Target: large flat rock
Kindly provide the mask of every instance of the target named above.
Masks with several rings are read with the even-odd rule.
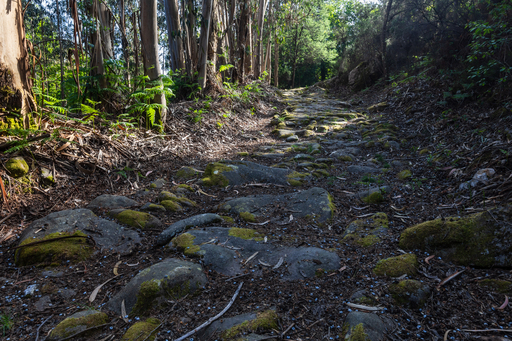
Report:
[[[207,166],[204,175],[203,184],[209,186],[219,186],[224,187],[230,185],[240,185],[253,182],[260,183],[267,183],[283,185],[288,185],[287,175],[293,172],[291,170],[278,168],[272,168],[248,161],[226,161],[221,163],[212,163]]]
[[[282,280],[292,280],[315,276],[320,272],[336,270],[339,268],[340,260],[337,254],[317,247],[284,247],[262,242],[263,238],[253,230],[249,229],[214,227],[210,227],[202,229],[194,229],[173,239],[169,245],[183,251],[188,256],[202,257],[202,264],[215,271],[230,276],[243,273],[252,266],[256,273],[262,272],[257,264],[267,264],[267,268],[271,269],[278,264],[282,257],[284,263],[275,270],[282,274]],[[258,254],[246,263],[247,259],[257,252]]]
[[[87,209],[77,209],[73,210],[68,210],[52,213],[41,219],[36,220],[27,228],[23,232],[20,237],[20,244],[36,241],[51,235],[50,237],[57,238],[61,233],[62,236],[80,233],[91,238],[94,242],[96,248],[101,252],[112,252],[124,254],[128,254],[132,252],[135,246],[141,243],[141,238],[137,232],[132,230],[126,229],[114,222],[100,218],[91,211]],[[44,251],[48,248],[54,247],[54,254],[46,261],[54,263],[56,260],[63,261],[65,260],[66,245],[58,245],[67,240],[65,239],[58,242],[47,242],[37,246],[20,248],[17,253],[17,263],[27,265],[32,263],[29,258],[37,259],[31,253],[33,252],[38,253]],[[62,258],[57,254],[62,252]],[[47,252],[51,255],[51,249]]]
[[[138,314],[143,315],[149,310],[160,306],[164,306],[168,299],[176,299],[195,292],[200,289],[207,283],[207,279],[200,265],[187,261],[169,258],[142,271],[130,280],[121,291],[114,296],[111,300],[107,302],[107,308],[119,314],[121,313],[121,304],[124,301],[127,314],[132,315]]]
[[[274,217],[284,215],[289,216],[291,211],[294,217],[302,218],[307,217],[320,223],[325,222],[333,217],[335,209],[330,195],[324,188],[315,187],[307,190],[279,195],[256,195],[234,199],[220,205],[220,210],[227,212],[238,214],[247,212],[257,217],[273,216]]]

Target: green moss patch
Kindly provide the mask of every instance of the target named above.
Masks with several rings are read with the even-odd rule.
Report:
[[[512,292],[512,282],[504,280],[494,279],[485,279],[478,282],[478,286],[489,288],[494,291],[505,294],[511,294]]]
[[[417,272],[417,268],[418,264],[416,255],[412,254],[404,254],[399,256],[389,258],[381,260],[377,263],[373,271],[376,275],[381,276],[395,277],[399,277],[405,274],[409,276],[414,276]]]
[[[234,227],[229,230],[229,235],[235,237],[241,238],[242,239],[249,240],[262,241],[263,239],[258,232],[252,229],[242,228],[238,228]]]
[[[377,191],[361,199],[364,203],[369,204],[377,204],[381,203],[385,201],[384,197],[381,192]]]
[[[10,173],[8,174],[15,178],[19,178],[25,176],[29,171],[29,167],[26,161],[21,157],[10,158],[5,164],[5,168]]]
[[[37,265],[47,265],[56,266],[68,261],[75,263],[86,260],[93,254],[94,250],[87,240],[87,235],[80,231],[72,232],[58,232],[50,234],[42,238],[31,239],[27,239],[20,244],[20,246],[41,241],[45,242],[17,249],[15,253],[15,262],[18,266]],[[59,237],[76,236],[76,238],[59,239]],[[53,239],[57,239],[56,241],[48,241]]]
[[[256,319],[246,321],[240,324],[234,326],[224,331],[221,336],[223,340],[233,340],[239,335],[243,333],[262,331],[268,331],[278,328],[277,323],[278,316],[274,310],[267,310],[257,315]]]
[[[233,171],[233,169],[221,163],[210,163],[206,168],[204,173],[205,177],[202,180],[204,186],[214,186],[225,187],[229,185],[229,180],[221,173],[226,172]]]
[[[294,171],[294,172],[291,173],[287,175],[287,180],[290,185],[295,186],[300,186],[302,185],[305,178],[311,175],[312,174],[306,173],[302,173]]]
[[[244,221],[249,222],[256,222],[256,217],[252,214],[249,212],[240,212],[239,215]]]
[[[175,175],[176,178],[181,179],[188,179],[196,177],[198,174],[198,172],[194,169],[190,167],[183,167],[177,171]]]
[[[161,321],[157,319],[153,318],[149,318],[143,322],[138,322],[129,328],[126,333],[122,336],[121,341],[146,341],[144,340],[153,341],[158,333],[157,327],[160,325]]]
[[[200,247],[198,245],[194,245],[194,241],[196,237],[191,234],[187,233],[184,233],[172,239],[171,242],[175,248],[176,247],[179,250],[183,252],[185,256],[192,257],[197,257],[199,256],[198,252],[200,251]]]
[[[153,280],[146,281],[142,283],[139,290],[137,294],[137,298],[136,303],[131,311],[130,316],[143,315],[152,307],[154,302],[160,295],[161,285],[161,281],[155,279],[151,279]]]
[[[323,169],[318,169],[312,173],[316,178],[325,177],[331,176],[329,175],[331,174],[327,171]]]
[[[412,308],[420,308],[424,306],[429,296],[430,292],[429,287],[419,281],[415,280],[403,280],[398,283],[392,284],[389,286],[389,290],[392,296],[396,302],[400,305],[404,306],[408,306]]]
[[[494,240],[494,234],[497,228],[493,219],[488,213],[483,212],[467,216],[462,218],[458,217],[451,217],[429,221],[411,227],[403,231],[401,235],[399,244],[401,248],[410,250],[419,249],[431,252],[441,251],[445,257],[454,262],[464,265],[472,265],[478,267],[490,267],[494,265],[495,261],[494,257],[497,249]],[[493,213],[496,217],[499,213]]]
[[[179,184],[181,185],[174,186],[172,189],[173,191],[178,192],[195,192],[193,188],[189,185],[185,184]]]
[[[76,334],[81,333],[80,336],[89,336],[95,332],[94,327],[98,327],[105,324],[109,321],[107,314],[97,311],[93,311],[87,313],[80,317],[75,318],[71,317],[67,318],[61,322],[53,329],[48,337],[48,340],[59,340],[64,339]],[[86,332],[84,332],[88,329],[91,329]]]
[[[234,224],[234,219],[232,217],[226,216],[221,216],[222,219],[228,224]]]
[[[177,202],[173,200],[165,200],[160,202],[160,204],[168,210],[174,212],[182,211],[183,209],[183,207]]]
[[[367,333],[366,335],[366,333],[362,322],[354,327],[349,331],[349,337],[344,340],[351,341],[371,341]]]
[[[176,199],[177,197],[175,194],[168,191],[161,191],[159,195],[158,196],[158,201],[171,200]]]
[[[120,222],[135,228],[139,228],[144,229],[146,225],[153,217],[148,213],[131,210],[123,210],[123,211],[114,215],[115,218]]]
[[[396,175],[399,180],[406,180],[406,179],[411,177],[412,175],[411,171],[409,170],[403,170]]]

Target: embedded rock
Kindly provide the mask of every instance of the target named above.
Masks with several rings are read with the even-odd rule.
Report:
[[[375,314],[356,311],[354,312],[350,312],[347,316],[344,323],[343,330],[346,330],[345,340],[363,340],[378,341],[386,339],[385,335],[387,331],[391,326],[391,322],[382,318]]]
[[[218,207],[221,211],[239,214],[246,212],[253,214],[256,217],[290,215],[282,211],[290,211],[294,212],[294,216],[300,218],[307,217],[322,224],[333,217],[335,208],[330,195],[326,190],[322,188],[315,187],[307,190],[291,193],[279,195],[256,195],[238,198],[228,201]]]
[[[134,200],[130,199],[124,196],[112,195],[108,194],[104,194],[99,196],[90,202],[87,206],[87,208],[92,210],[99,209],[116,209],[136,206],[139,204]]]
[[[142,271],[132,278],[128,284],[107,303],[107,308],[119,314],[121,313],[121,305],[124,299],[127,314],[131,316],[140,315],[144,315],[148,310],[165,305],[168,299],[176,299],[195,292],[200,289],[207,283],[207,279],[200,265],[191,262],[169,258]]]
[[[287,169],[275,168],[268,167],[248,161],[226,161],[222,163],[210,163],[206,168],[202,182],[206,186],[218,186],[225,187],[229,185],[240,185],[253,182],[286,185],[288,184],[287,177],[292,171]]]
[[[23,157],[16,157],[9,159],[5,164],[5,168],[9,173],[12,177],[17,178],[25,176],[29,171],[29,167],[27,163],[24,159]]]
[[[58,239],[54,242],[47,242],[26,247],[16,250],[16,264],[20,266],[45,263],[60,263],[68,260],[79,261],[88,258],[94,251],[93,246],[87,238],[92,238],[97,249],[101,252],[105,251],[126,254],[131,253],[136,245],[140,244],[141,239],[137,232],[122,227],[114,222],[97,217],[93,212],[87,209],[77,209],[56,212],[35,221],[27,228],[23,232],[20,237],[20,245],[46,239]],[[75,236],[75,238],[62,239],[63,236]]]
[[[229,276],[233,276],[242,273],[249,267],[263,263],[269,268],[276,266],[282,257],[281,266],[273,270],[280,272],[282,280],[292,280],[315,276],[320,272],[338,270],[340,259],[336,253],[314,247],[282,247],[267,243],[262,243],[264,237],[252,229],[236,228],[208,227],[206,228],[189,230],[185,233],[172,239],[169,246],[175,247],[189,257],[200,257],[203,263],[213,270]],[[258,255],[245,265],[245,260],[258,251]],[[211,240],[227,241],[221,245],[211,244]],[[259,266],[254,268],[255,273],[260,274],[261,270]]]
[[[162,225],[161,221],[157,218],[148,213],[130,210],[120,209],[109,211],[109,215],[113,217],[122,223],[135,228],[140,229],[144,229],[148,228],[151,229],[158,228]]]
[[[491,210],[462,217],[450,217],[428,221],[419,224],[406,229],[402,232],[399,244],[401,248],[410,250],[419,249],[433,253],[457,264],[484,268],[497,267],[512,268],[512,227],[510,223],[512,215],[512,205]]]
[[[96,310],[86,310],[84,311],[78,312],[68,317],[58,324],[51,332],[47,339],[50,341],[57,341],[67,339],[72,336],[79,333],[82,337],[86,336],[93,340],[95,332],[101,331],[101,329],[95,329],[91,327],[98,327],[109,322],[107,314]]]
[[[167,244],[171,239],[185,231],[186,229],[191,227],[202,226],[214,223],[219,223],[223,221],[222,217],[216,214],[211,213],[207,213],[190,217],[179,221],[171,225],[162,232],[157,238],[156,245],[161,246]]]

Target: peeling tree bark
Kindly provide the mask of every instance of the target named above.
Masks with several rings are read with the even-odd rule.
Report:
[[[19,112],[22,116],[24,128],[29,128],[29,118],[28,114],[32,111],[36,110],[36,106],[32,92],[32,84],[25,32],[23,21],[23,8],[21,0],[12,0],[7,2],[7,6],[3,6],[0,12],[0,112],[10,112],[12,111]]]
[[[208,49],[210,26],[211,21],[212,5],[212,0],[203,0],[202,15],[202,19],[200,39],[199,48],[199,68],[198,83],[203,91],[206,85],[207,71],[207,63]]]

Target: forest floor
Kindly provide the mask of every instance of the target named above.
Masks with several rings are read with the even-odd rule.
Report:
[[[332,195],[335,208],[333,218],[321,225],[292,211],[289,221],[283,222],[283,213],[274,208],[268,216],[251,224],[231,212],[235,226],[254,229],[272,244],[294,248],[310,246],[336,253],[340,261],[338,270],[325,275],[291,280],[280,280],[281,273],[256,262],[237,276],[222,274],[202,265],[209,281],[198,294],[170,301],[166,309],[153,309],[149,315],[160,320],[157,340],[174,340],[204,323],[228,304],[242,280],[245,284],[233,304],[221,319],[274,309],[278,317],[276,325],[267,330],[259,329],[254,339],[320,340],[344,339],[347,315],[358,310],[380,317],[388,329],[377,337],[394,340],[460,340],[471,339],[498,340],[512,336],[512,320],[508,306],[502,306],[511,290],[501,291],[481,285],[483,279],[512,280],[511,271],[501,268],[480,268],[460,266],[420,250],[401,250],[398,244],[401,233],[407,228],[432,219],[466,215],[509,203],[512,197],[511,116],[507,110],[483,109],[476,104],[442,104],[442,91],[428,83],[417,82],[400,88],[372,89],[360,94],[329,91],[315,87],[276,92],[269,88],[255,102],[243,104],[227,97],[207,102],[184,102],[171,106],[169,135],[133,134],[120,130],[113,134],[64,122],[48,122],[61,125],[61,136],[76,141],[71,144],[53,142],[32,147],[22,155],[28,160],[34,180],[42,166],[54,171],[56,184],[45,189],[35,181],[27,185],[11,180],[6,187],[10,197],[0,213],[0,314],[0,340],[44,340],[64,318],[84,309],[99,309],[109,314],[109,322],[101,326],[95,336],[78,335],[72,339],[118,340],[139,317],[124,319],[103,307],[137,273],[170,257],[201,263],[201,259],[185,257],[179,249],[155,247],[155,241],[165,227],[182,219],[204,213],[217,212],[220,204],[230,199],[254,195],[296,192],[316,187],[325,189]],[[197,190],[186,196],[198,204],[181,212],[152,213],[163,223],[162,227],[141,231],[143,242],[129,255],[101,252],[74,265],[62,265],[52,269],[32,266],[16,267],[13,248],[19,244],[19,236],[32,222],[54,212],[84,207],[102,193],[128,196],[139,203],[156,202],[159,192],[185,182],[176,178],[176,171],[186,165],[203,172],[209,162],[223,160],[247,160],[266,166],[280,164],[301,173],[309,172],[305,161],[323,159],[330,163],[326,174],[306,177],[300,187],[253,183],[223,188],[201,186],[199,177],[186,182]],[[363,246],[343,235],[352,221],[368,218],[380,211],[387,215],[389,226],[376,244]],[[397,304],[389,291],[390,286],[406,277],[425,283],[429,293],[424,306],[413,308]],[[373,271],[378,261],[410,252],[418,257],[416,274],[397,278],[376,275]],[[297,121],[288,125],[287,120],[307,110],[312,135],[287,144],[273,132],[276,123],[285,123],[286,129],[303,129]],[[374,185],[390,187],[382,203],[364,203],[354,195]],[[354,114],[341,125],[322,127],[325,116],[318,108]],[[478,170],[494,168],[494,176],[473,188],[460,189],[461,184],[472,179]],[[371,167],[388,170],[371,175],[347,171],[350,166]],[[355,146],[350,161],[342,161],[331,154]],[[120,274],[103,286],[93,303],[88,300],[94,289],[112,277],[114,268]],[[158,179],[165,179],[164,188],[152,189],[149,185]],[[412,176],[401,180],[396,175],[408,169]],[[444,284],[439,282],[459,271],[459,275]],[[26,295],[26,289],[34,285],[35,294]],[[359,309],[346,303],[359,303],[367,306]],[[203,339],[221,339],[212,332]],[[367,136],[375,136],[374,144],[367,144]],[[2,164],[13,155],[1,155]],[[190,118],[199,116],[200,122],[192,123]],[[233,225],[225,222],[215,226],[228,227]],[[275,114],[281,114],[282,119],[275,121]],[[104,211],[95,213],[107,218]]]

